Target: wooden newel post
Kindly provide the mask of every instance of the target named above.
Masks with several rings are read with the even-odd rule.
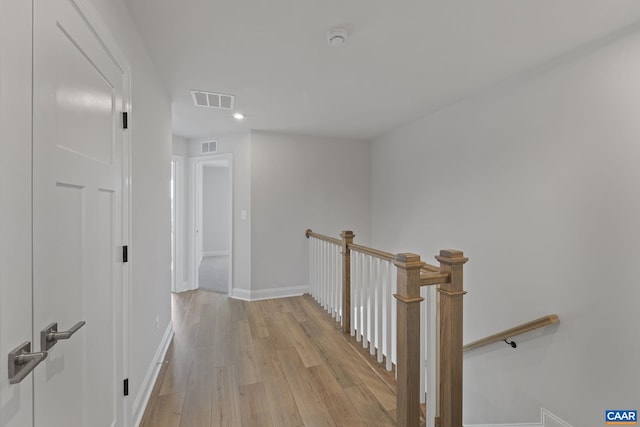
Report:
[[[463,347],[463,295],[467,292],[463,291],[463,265],[469,260],[463,256],[463,251],[451,250],[442,250],[436,258],[440,263],[441,271],[450,274],[450,282],[439,284],[440,302],[440,414],[441,427],[462,427]]]
[[[346,230],[341,232],[342,242],[342,332],[349,335],[351,331],[351,306],[350,302],[351,292],[351,260],[349,244],[352,244],[355,236],[355,234],[351,231]]]
[[[397,362],[396,366],[397,374],[397,425],[405,427],[419,426],[420,418],[420,304],[423,299],[420,295],[420,271],[424,264],[420,259],[419,255],[408,253],[397,254],[395,262],[397,269],[397,292],[394,296],[397,300]]]

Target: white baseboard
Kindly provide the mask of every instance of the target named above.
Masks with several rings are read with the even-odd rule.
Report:
[[[229,251],[227,250],[223,251],[213,251],[203,252],[203,257],[218,256],[227,256],[229,255]]]
[[[547,410],[542,407],[542,420],[543,426],[548,427],[573,427],[569,423],[561,419],[561,418]]]
[[[232,298],[248,301],[253,301],[278,298],[282,298],[302,295],[309,292],[309,286],[297,286],[295,287],[288,287],[269,289],[259,290],[233,289]]]
[[[174,333],[171,321],[166,330],[153,358],[151,364],[148,369],[139,391],[133,403],[132,411],[133,426],[139,426],[141,422],[152,391],[164,359],[166,353]]]
[[[251,301],[251,292],[250,290],[234,288],[230,297],[236,299],[247,301]]]
[[[556,415],[549,411],[544,408],[541,408],[541,421],[536,423],[529,423],[507,424],[483,424],[465,425],[465,427],[572,427],[571,425]]]

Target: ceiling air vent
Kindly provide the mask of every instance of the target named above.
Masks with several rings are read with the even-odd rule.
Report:
[[[212,141],[201,142],[201,154],[212,153],[218,152],[217,151],[217,141],[214,140]]]
[[[196,106],[211,108],[215,108],[231,110],[234,108],[234,101],[235,97],[233,95],[214,93],[201,91],[191,90],[193,101]]]

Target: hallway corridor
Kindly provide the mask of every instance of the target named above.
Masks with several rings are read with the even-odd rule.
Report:
[[[233,300],[222,294],[198,290],[173,295],[173,318],[175,333],[154,388],[141,425],[149,427],[182,426],[204,427],[211,426],[374,426],[395,426],[396,394],[385,380],[385,375],[374,372],[336,329],[334,322],[309,296],[251,302]]]

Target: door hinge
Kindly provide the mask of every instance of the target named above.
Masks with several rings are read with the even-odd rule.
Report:
[[[122,248],[122,261],[123,263],[127,263],[128,261],[128,246],[126,245],[125,244]]]
[[[128,129],[128,112],[124,112],[122,113],[123,129]]]
[[[124,396],[128,396],[129,394],[129,381],[128,379],[124,379],[123,384],[123,392]]]

